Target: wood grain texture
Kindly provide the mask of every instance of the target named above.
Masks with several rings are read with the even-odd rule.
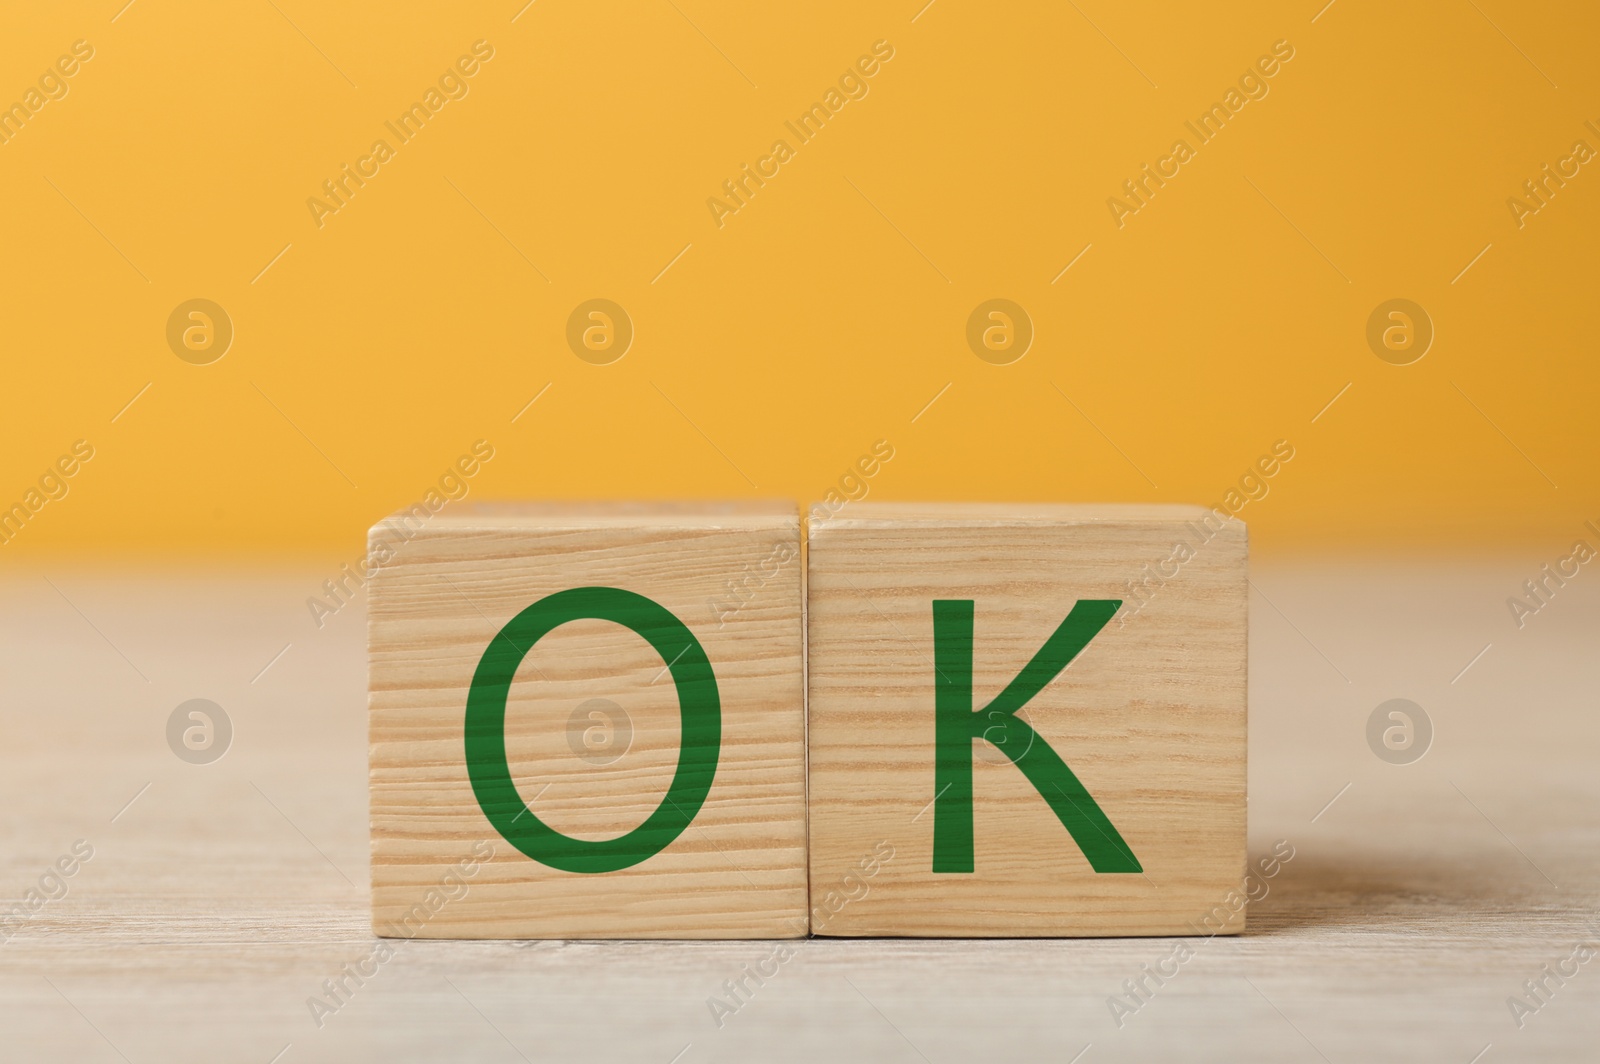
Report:
[[[1203,508],[1174,506],[914,505],[866,503],[812,529],[809,542],[809,799],[813,922],[822,934],[998,936],[1189,934],[1202,927],[1238,933],[1244,920],[1246,745],[1246,538],[1243,524],[1232,520],[1207,533]],[[1014,678],[1080,599],[1125,599],[1122,609],[1020,714],[1076,775],[1137,857],[1143,873],[1097,873],[1033,784],[993,744],[973,739],[974,871],[933,872],[935,687],[933,603],[936,599],[974,602],[973,707],[980,710]]]
[[[803,933],[806,896],[802,660],[802,572],[797,511],[791,506],[751,504],[481,506],[422,521],[370,581],[370,745],[373,929],[402,937],[640,938],[792,937]],[[615,587],[644,596],[670,611],[693,633],[711,661],[721,702],[721,742],[714,780],[694,821],[660,852],[627,868],[599,873],[565,871],[530,858],[508,842],[483,813],[469,780],[463,745],[464,712],[475,669],[491,639],[518,613],[546,596],[576,587]],[[679,762],[682,720],[670,663],[639,635],[609,620],[582,619],[561,625],[526,650],[506,702],[506,752],[513,779],[529,812],[561,834],[588,841],[616,838],[641,825],[665,800]],[[373,529],[372,546],[398,542],[388,522]]]

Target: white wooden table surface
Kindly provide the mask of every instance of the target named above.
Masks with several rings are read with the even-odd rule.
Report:
[[[307,1004],[343,966],[369,959],[363,625],[360,599],[317,630],[304,603],[337,564],[241,578],[216,568],[132,574],[47,564],[9,568],[0,620],[0,913],[40,887],[53,894],[0,944],[0,1059],[24,1061],[241,1062],[618,1059],[666,1064],[719,1060],[1331,1061],[1423,1060],[1453,1063],[1600,1059],[1600,962],[1578,966],[1519,1027],[1506,1000],[1600,936],[1600,653],[1600,577],[1582,573],[1518,631],[1505,603],[1544,558],[1256,566],[1252,593],[1250,803],[1252,853],[1287,839],[1296,853],[1250,913],[1250,933],[1238,939],[1190,940],[1194,956],[1119,1027],[1107,1004],[1127,980],[1173,954],[1175,940],[1023,941],[808,941],[719,1029],[706,1000],[773,952],[772,943],[407,942],[319,1026]],[[212,765],[187,765],[169,750],[164,729],[174,706],[198,696],[221,704],[236,729],[228,754]],[[1421,704],[1436,728],[1431,751],[1409,766],[1383,763],[1366,744],[1368,714],[1394,696]],[[94,854],[59,882],[46,874],[81,839]]]

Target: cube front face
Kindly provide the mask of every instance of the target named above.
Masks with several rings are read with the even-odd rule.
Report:
[[[1196,507],[912,506],[852,503],[852,508],[810,532],[808,590],[810,895],[812,932],[825,935],[1068,936],[1227,933],[1242,931],[1246,837],[1246,545],[1244,527]]]
[[[790,506],[633,507],[534,507],[439,514],[401,537],[388,522],[371,533],[375,558],[393,552],[370,581],[370,775],[374,930],[385,936],[450,938],[794,938],[807,932],[802,567],[797,512]]]

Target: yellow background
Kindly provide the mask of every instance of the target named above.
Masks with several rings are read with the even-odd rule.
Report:
[[[0,393],[0,503],[19,500],[52,460],[85,437],[97,455],[3,552],[359,552],[364,527],[420,496],[477,438],[497,452],[472,483],[472,497],[774,496],[816,500],[879,438],[897,452],[870,483],[873,499],[1218,500],[1260,454],[1287,438],[1297,455],[1244,510],[1257,549],[1521,547],[1553,556],[1600,516],[1594,463],[1596,252],[1600,163],[1591,163],[1519,230],[1505,202],[1600,121],[1597,15],[1589,5],[1332,3],[994,5],[963,2],[759,6],[691,0],[473,5],[317,5],[294,0],[193,4],[107,2],[7,8],[0,22],[0,99],[16,99],[78,38],[96,54],[0,153],[5,388]],[[1281,38],[1296,52],[1254,100],[1120,231],[1105,203]],[[721,229],[705,202],[774,140],[878,39],[896,49],[869,86]],[[306,203],[480,38],[495,57],[320,230]],[[992,296],[1025,306],[1037,330],[1031,351],[1008,367],[982,363],[965,344],[967,315]],[[1364,340],[1372,308],[1398,296],[1426,307],[1437,332],[1426,358],[1402,368],[1378,360]],[[563,338],[569,312],[594,296],[625,306],[637,332],[626,358],[601,367],[577,359]],[[206,367],[180,362],[164,340],[168,313],[194,296],[224,305],[237,332],[230,352]]]

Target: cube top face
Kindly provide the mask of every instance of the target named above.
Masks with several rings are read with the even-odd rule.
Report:
[[[810,530],[808,584],[809,791],[812,930],[824,935],[1063,936],[1224,933],[1242,930],[1245,861],[1247,571],[1245,526],[1194,506],[907,505],[857,503]]]
[[[802,572],[798,513],[793,506],[688,503],[483,506],[429,516],[399,514],[371,530],[370,545],[378,566],[369,584],[370,766],[374,929],[385,936],[457,938],[757,938],[802,936],[806,929]]]
[[[372,534],[380,534],[411,516],[413,524],[454,530],[511,531],[564,528],[579,530],[620,527],[679,528],[790,528],[798,523],[797,507],[791,503],[761,500],[690,501],[666,500],[612,500],[578,501],[545,500],[537,501],[476,501],[460,504],[433,517],[420,518],[402,510],[373,528]]]
[[[1075,503],[907,502],[854,503],[824,523],[830,527],[850,527],[854,521],[875,528],[903,525],[919,528],[943,525],[970,527],[1032,525],[1068,526],[1089,525],[1123,526],[1133,524],[1199,522],[1211,512],[1200,506],[1176,504]],[[1236,522],[1242,532],[1244,523]]]

